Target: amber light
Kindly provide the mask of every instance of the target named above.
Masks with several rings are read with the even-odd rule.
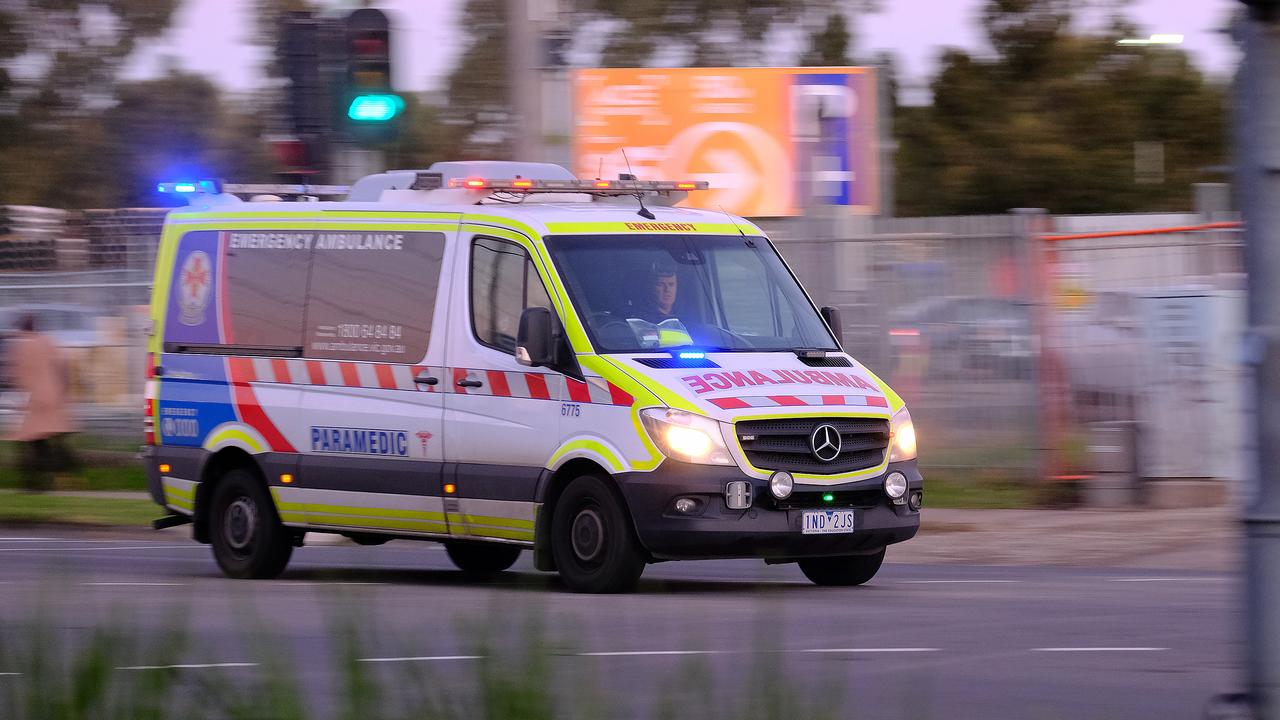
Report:
[[[465,187],[470,188],[483,188],[487,185],[485,179],[471,178],[464,182]]]
[[[518,188],[533,188],[533,181],[529,180],[524,180],[518,179],[512,181],[512,186]]]
[[[168,464],[159,464],[159,471],[162,473],[169,473],[171,470],[171,466]]]
[[[607,188],[611,187],[611,181],[606,181],[601,180],[594,182],[594,187],[599,188]]]
[[[681,190],[691,190],[696,189],[696,184],[693,182],[677,182],[676,188]]]
[[[280,477],[281,482],[284,484],[291,484],[294,480],[293,475],[289,474],[282,474]]]
[[[454,494],[456,491],[456,485],[452,483],[446,483],[444,486],[444,492],[447,494]]]

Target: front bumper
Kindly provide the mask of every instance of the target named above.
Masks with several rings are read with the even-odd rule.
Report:
[[[650,473],[624,473],[616,478],[627,501],[640,542],[654,559],[762,558],[772,561],[785,561],[807,557],[866,554],[915,536],[919,526],[919,512],[891,502],[882,489],[884,475],[896,470],[908,476],[909,492],[922,489],[923,480],[915,460],[890,464],[883,475],[873,479],[823,486],[819,489],[849,498],[847,502],[805,504],[793,499],[815,486],[797,484],[796,493],[781,508],[769,492],[767,481],[748,478],[733,467],[706,466],[667,461]],[[855,532],[838,535],[801,535],[802,512],[807,509],[850,509],[855,511]],[[726,482],[746,479],[753,485],[753,506],[745,510],[730,510],[723,501]],[[698,515],[681,515],[673,509],[677,497],[695,497],[702,502]]]

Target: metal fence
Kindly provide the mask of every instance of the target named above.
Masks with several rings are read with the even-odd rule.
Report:
[[[1144,427],[1143,470],[1154,475],[1236,477],[1239,471],[1218,461],[1229,454],[1209,446],[1242,420],[1241,379],[1233,355],[1243,310],[1239,233],[1231,224],[1194,227],[1198,216],[1144,216],[1050,217],[1030,211],[991,216],[892,219],[866,218],[845,240],[805,240],[803,220],[772,231],[784,256],[819,304],[840,307],[846,348],[905,397],[921,434],[925,469],[966,478],[989,476],[1014,479],[1089,471],[1087,427],[1101,422],[1127,422]],[[75,394],[84,416],[105,432],[133,433],[140,396],[149,286],[164,210],[63,211],[9,207],[7,234],[0,230],[0,328],[23,310],[37,310],[73,356]],[[1217,428],[1212,434],[1199,431],[1202,420]]]

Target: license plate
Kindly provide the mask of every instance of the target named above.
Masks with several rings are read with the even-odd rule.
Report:
[[[804,511],[802,517],[802,534],[845,534],[854,532],[854,510],[820,510],[818,511]]]

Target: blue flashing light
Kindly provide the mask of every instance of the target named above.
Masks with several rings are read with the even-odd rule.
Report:
[[[197,185],[193,183],[176,183],[174,186],[174,192],[179,193],[194,193],[197,189]]]
[[[684,360],[700,360],[705,359],[706,355],[704,352],[698,351],[683,351],[678,354],[679,359]]]
[[[403,98],[394,94],[372,94],[370,95],[360,95],[353,99],[347,113],[349,118],[354,121],[374,123],[389,122],[402,112],[405,106]]]

